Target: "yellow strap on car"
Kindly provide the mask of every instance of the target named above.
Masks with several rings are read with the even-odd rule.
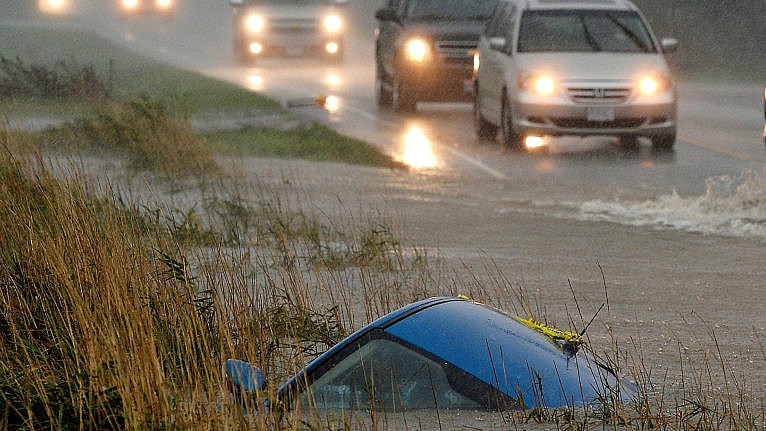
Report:
[[[583,337],[580,334],[568,331],[564,331],[559,329],[547,326],[530,318],[528,319],[523,319],[519,317],[513,316],[515,320],[553,340],[560,340],[573,347],[578,348],[584,341]]]

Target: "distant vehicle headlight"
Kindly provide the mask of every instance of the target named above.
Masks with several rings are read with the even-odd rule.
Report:
[[[173,0],[156,0],[156,7],[161,10],[167,10],[172,8],[173,6]]]
[[[554,94],[557,90],[557,82],[552,76],[545,74],[539,74],[537,75],[530,75],[522,76],[519,83],[522,88],[526,90],[542,96],[549,96]]]
[[[254,33],[258,33],[262,32],[265,26],[265,22],[263,18],[257,15],[251,15],[246,18],[245,22],[246,26],[249,31]]]
[[[341,29],[343,24],[342,20],[339,16],[335,15],[328,15],[324,20],[324,27],[327,32],[332,33],[338,33]]]
[[[415,62],[421,63],[427,60],[430,54],[430,49],[428,44],[424,39],[415,38],[407,41],[405,45],[405,53],[408,60]]]
[[[42,13],[51,14],[63,14],[68,12],[70,5],[68,0],[38,0],[38,8]]]
[[[121,0],[121,5],[123,9],[130,11],[137,9],[139,5],[139,0]]]

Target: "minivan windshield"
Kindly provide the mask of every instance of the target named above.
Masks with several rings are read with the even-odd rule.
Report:
[[[556,11],[527,11],[522,15],[517,48],[517,52],[609,52],[632,53],[653,53],[657,51],[648,29],[640,15],[633,11],[564,10]]]
[[[424,20],[433,19],[474,20],[484,20],[488,19],[496,7],[497,0],[410,0],[407,6],[407,17],[413,19],[422,19]]]

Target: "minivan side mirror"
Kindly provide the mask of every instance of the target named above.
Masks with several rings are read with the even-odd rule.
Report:
[[[676,52],[678,48],[679,42],[677,39],[673,38],[664,38],[661,40],[661,44],[662,52],[665,53],[672,53]]]
[[[492,37],[488,39],[488,41],[490,49],[498,51],[502,51],[506,50],[507,42],[506,38],[502,37]]]
[[[380,21],[395,21],[397,18],[396,11],[393,9],[387,8],[377,10],[375,14],[375,18]]]

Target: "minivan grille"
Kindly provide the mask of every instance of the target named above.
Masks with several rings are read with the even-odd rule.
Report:
[[[582,103],[618,103],[626,101],[631,96],[631,88],[627,86],[623,87],[608,87],[586,86],[571,86],[567,88],[568,95],[575,101]]]

